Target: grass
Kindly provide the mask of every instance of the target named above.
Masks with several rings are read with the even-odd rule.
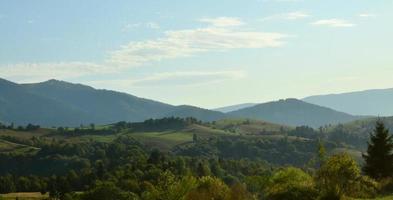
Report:
[[[284,126],[259,120],[243,119],[226,119],[222,120],[219,120],[212,126],[218,129],[228,130],[228,131],[239,134],[246,134],[259,135],[265,133],[277,133],[281,131],[281,129],[288,130],[292,128],[290,127]]]
[[[40,130],[30,132],[24,131],[6,130],[0,130],[0,136],[16,136],[25,139],[29,139],[35,136],[36,137],[43,136],[51,132],[50,131],[49,129],[38,129]]]
[[[25,153],[34,152],[40,149],[33,147],[21,144],[19,144],[8,141],[1,139],[0,140],[0,152],[3,153],[13,152],[14,153]]]
[[[16,200],[14,199],[23,200],[39,200],[48,199],[49,197],[49,195],[47,194],[42,195],[41,193],[37,192],[28,192],[26,193],[14,193],[2,194],[0,195],[3,199],[8,200]]]

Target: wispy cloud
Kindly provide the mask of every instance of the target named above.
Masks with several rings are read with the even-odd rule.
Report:
[[[136,79],[131,78],[127,79],[112,80],[102,81],[91,81],[90,83],[97,86],[104,85],[110,85],[114,87],[128,88],[135,87],[161,87],[170,86],[183,87],[198,86],[226,81],[237,80],[244,78],[247,74],[241,70],[227,70],[225,71],[180,71],[159,73]]]
[[[305,0],[258,0],[261,2],[293,2],[291,3],[296,2],[300,2]]]
[[[55,62],[51,63],[22,63],[2,65],[0,67],[0,76],[7,79],[28,81],[33,82],[46,80],[51,78],[62,79],[67,79],[80,77],[89,75],[94,74],[99,74],[113,72],[114,68],[110,68],[99,65],[94,63],[86,62]]]
[[[192,29],[170,31],[166,31],[163,38],[131,42],[117,50],[110,53],[109,63],[118,65],[135,66],[142,65],[149,62],[160,61],[166,59],[172,59],[182,57],[192,56],[198,53],[213,51],[224,51],[232,49],[251,49],[271,47],[278,47],[284,45],[284,39],[288,37],[288,35],[277,33],[271,33],[255,31],[245,31],[220,26],[222,27],[211,27]],[[231,23],[226,22],[227,26]]]
[[[349,27],[353,27],[357,25],[349,21],[341,19],[325,19],[323,20],[319,20],[312,23],[311,24],[315,26],[325,26],[338,28]]]
[[[362,13],[358,15],[358,17],[365,18],[372,18],[376,17],[376,14],[370,13]]]
[[[160,25],[158,23],[154,22],[147,22],[145,23],[131,23],[125,24],[123,28],[122,29],[123,32],[125,32],[138,28],[155,29],[160,29]]]
[[[240,79],[245,77],[245,72],[236,70],[234,71],[188,71],[170,72],[157,74],[153,74],[153,75],[145,78],[133,81],[133,86],[146,86],[167,84],[172,85],[178,85],[182,86],[187,85],[197,85],[210,83],[215,82],[219,82],[227,80],[235,80]]]
[[[294,12],[285,13],[274,15],[272,15],[261,19],[261,21],[274,20],[297,20],[311,17],[311,15],[303,11],[296,11]]]
[[[202,22],[207,23],[213,26],[218,27],[225,27],[236,26],[240,26],[245,24],[243,21],[238,18],[228,17],[220,17],[216,18],[203,18],[198,21]]]
[[[236,20],[227,20],[225,24],[222,18],[213,23],[216,25],[203,28],[188,29],[169,31],[164,32],[164,36],[160,38],[138,41],[133,41],[121,47],[117,50],[108,53],[108,57],[102,62],[82,62],[78,61],[72,62],[23,63],[0,65],[0,76],[2,77],[20,81],[40,81],[52,78],[68,80],[83,77],[90,77],[95,75],[112,74],[122,73],[132,68],[150,63],[169,59],[173,59],[197,55],[203,52],[222,52],[234,49],[252,49],[281,47],[285,42],[285,38],[290,37],[286,34],[244,30],[240,27],[234,28]],[[165,79],[175,79],[179,80],[183,77],[196,77],[207,82],[212,82],[213,79],[217,80],[227,79],[237,77],[241,77],[243,73],[236,71],[212,72],[201,72],[194,71],[190,72],[173,72],[161,74],[155,74],[147,78],[132,81],[133,85],[141,85]],[[211,80],[205,77],[216,77]]]

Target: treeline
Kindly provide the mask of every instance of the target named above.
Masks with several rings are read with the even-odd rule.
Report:
[[[303,166],[315,157],[315,153],[319,144],[319,140],[309,140],[302,138],[290,138],[286,136],[277,136],[277,138],[244,137],[242,136],[221,136],[223,137],[204,139],[194,139],[193,143],[176,146],[173,151],[177,155],[196,157],[216,158],[215,157],[230,159],[239,159],[246,158],[252,160],[262,160],[276,166],[289,165],[302,167]],[[334,143],[325,141],[325,146],[330,151],[338,146]]]
[[[9,125],[4,124],[0,123],[0,130],[3,129],[3,130],[5,129],[19,131],[34,131],[40,129],[40,126],[38,125],[31,124],[29,123],[28,125],[24,126],[16,126],[12,123]]]
[[[173,117],[164,117],[166,118],[156,119],[150,119],[146,120],[143,122],[135,122],[131,123],[127,122],[119,122],[115,124],[114,123],[114,128],[117,130],[127,129],[131,131],[157,131],[174,130],[178,130],[187,127],[188,125],[195,124],[204,124],[199,120],[195,118],[189,117],[185,118]]]
[[[167,117],[166,118],[156,119],[149,119],[142,122],[127,122],[123,121],[113,124],[106,126],[100,127],[96,127],[95,124],[90,124],[89,126],[85,126],[81,125],[82,126],[74,128],[64,127],[57,127],[57,129],[52,132],[53,135],[60,134],[70,136],[95,135],[111,135],[119,133],[123,131],[134,132],[141,131],[139,132],[156,131],[175,130],[179,130],[188,126],[192,124],[202,124],[201,121],[191,117],[187,118]]]

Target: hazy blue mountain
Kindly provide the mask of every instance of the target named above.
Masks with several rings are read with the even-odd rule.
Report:
[[[356,115],[366,115],[393,116],[393,89],[379,89],[377,90],[370,90],[355,92],[336,94],[314,96],[308,97],[303,99],[304,101],[315,104],[332,108],[337,110]]]
[[[218,108],[214,109],[213,110],[221,112],[226,113],[242,109],[250,107],[257,105],[256,103],[243,103],[245,104],[240,104],[228,106]]]
[[[260,104],[256,105],[252,107],[246,108],[228,113],[231,116],[263,120],[275,123],[297,126],[302,125],[306,125],[314,127],[318,127],[323,125],[332,124],[343,123],[355,120],[361,118],[356,116],[336,111],[332,109],[304,102],[300,100],[294,99],[285,99],[287,100],[282,100]]]
[[[55,100],[90,116],[89,119],[85,119],[95,123],[102,124],[123,121],[141,121],[150,118],[155,118],[162,114],[170,111],[174,106],[146,99],[123,93],[107,90],[98,90],[91,87],[79,84],[74,84],[62,81],[50,80],[42,83],[32,84],[28,84],[22,85],[32,93],[51,99]]]
[[[252,106],[251,104],[241,106],[251,106],[227,113],[219,112],[186,105],[179,106],[175,106],[151,100],[137,97],[129,94],[107,90],[102,90],[79,84],[75,84],[56,80],[50,80],[42,83],[24,84],[17,84],[6,80],[0,79],[0,121],[9,123],[22,124],[32,123],[44,126],[79,126],[81,123],[86,125],[90,123],[101,124],[106,124],[121,121],[128,121],[133,122],[142,121],[151,118],[159,118],[172,116],[179,117],[194,117],[203,121],[210,121],[228,118],[253,118],[280,124],[291,125],[307,125],[315,127],[322,125],[348,122],[359,118],[359,117],[340,112],[324,107],[315,105],[294,99],[281,100],[276,102],[271,102]]]
[[[0,121],[11,123],[14,122],[17,124],[25,124],[33,122],[37,124],[48,125],[53,125],[80,124],[83,118],[88,118],[89,116],[75,109],[55,100],[40,96],[29,92],[27,89],[20,85],[1,79],[0,80]]]
[[[25,124],[30,123],[39,124],[45,126],[78,126],[82,124],[96,123],[97,124],[106,124],[121,121],[142,121],[151,118],[158,118],[166,116],[193,117],[197,118],[203,121],[208,121],[222,118],[225,114],[217,112],[189,106],[175,106],[118,92],[107,90],[99,90],[85,85],[69,83],[64,81],[52,80],[40,83],[26,84],[17,84],[0,78],[0,121],[18,124]]]

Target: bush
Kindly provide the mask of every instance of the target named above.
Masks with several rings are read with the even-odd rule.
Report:
[[[112,200],[114,199],[119,200],[123,200],[130,199],[130,194],[126,194],[114,185],[114,183],[110,182],[100,182],[95,185],[95,187],[91,189],[82,195],[82,200]]]
[[[230,190],[228,186],[223,182],[220,179],[211,177],[201,177],[198,181],[198,185],[196,189],[193,190],[188,193],[186,199],[189,200],[214,199],[215,200],[225,200],[229,198],[230,194],[229,195]]]
[[[393,178],[385,178],[379,181],[379,187],[378,185],[379,191],[383,194],[389,194],[393,193]]]
[[[311,176],[300,169],[291,167],[289,167],[278,171],[274,173],[270,180],[269,184],[265,191],[266,193],[267,199],[274,200],[288,200],[292,199],[303,200],[311,200],[316,199],[317,195],[317,191],[315,190],[313,180]]]
[[[349,196],[356,198],[373,198],[377,195],[378,191],[378,183],[376,182],[371,178],[366,176],[362,176],[358,178],[354,184],[353,187],[352,191],[350,193],[351,195]]]
[[[360,170],[355,161],[347,154],[337,154],[339,155],[334,155],[327,159],[327,160],[322,166],[319,170],[317,176],[317,181],[319,188],[322,193],[322,196],[338,197],[339,199],[345,195],[350,194],[350,191],[354,189],[354,185],[360,176]]]

